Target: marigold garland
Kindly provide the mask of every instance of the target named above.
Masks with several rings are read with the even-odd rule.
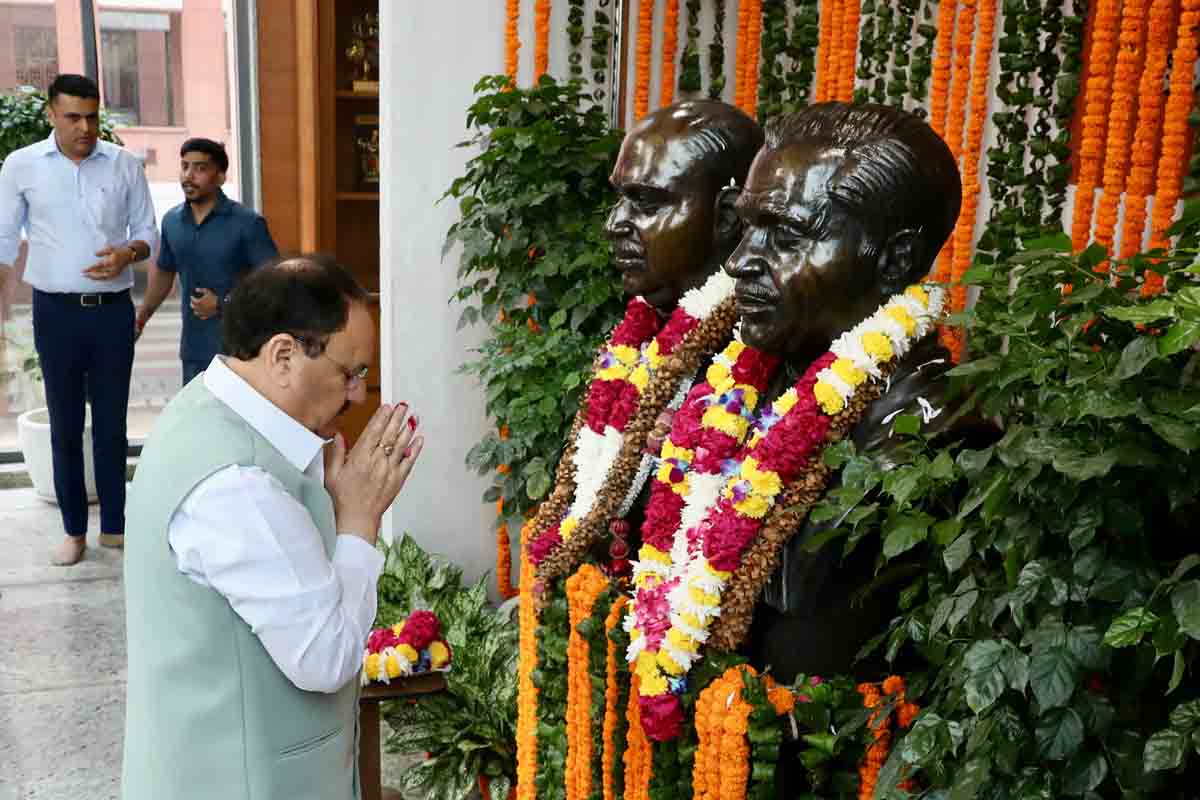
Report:
[[[664,15],[664,29],[661,58],[660,92],[659,107],[670,105],[673,101],[675,86],[676,60],[678,46],[679,0],[667,0]]]
[[[841,0],[829,0],[820,4],[819,17],[819,34],[816,76],[815,102],[820,103],[832,99],[830,90],[831,76],[834,71],[832,65],[837,64],[834,53],[841,36]]]
[[[734,105],[745,111],[748,52],[749,12],[750,4],[749,0],[739,0],[737,30],[735,50],[735,78]]]
[[[982,190],[979,167],[983,146],[984,129],[987,119],[987,94],[993,42],[995,33],[998,0],[980,0],[979,15],[979,26],[970,81],[970,118],[962,160],[962,204],[954,235],[953,261],[950,278],[953,284],[950,290],[950,311],[965,310],[967,287],[960,283],[971,262],[978,205]],[[954,361],[961,362],[965,349],[964,330],[960,327],[942,326],[939,331],[940,339],[950,352]]]
[[[935,132],[946,141],[946,121],[951,73],[951,58],[953,50],[953,35],[957,7],[956,0],[941,0],[939,5],[936,44],[931,77],[930,102],[931,114],[930,123]]]
[[[1079,150],[1079,169],[1072,218],[1071,239],[1074,250],[1083,250],[1090,240],[1096,188],[1101,177],[1101,162],[1104,152],[1113,68],[1115,63],[1120,14],[1120,0],[1099,0],[1093,24],[1090,48],[1086,57],[1087,75],[1084,112]]]
[[[604,744],[602,767],[602,784],[603,800],[616,800],[614,793],[614,768],[618,755],[615,751],[617,729],[620,724],[617,705],[620,692],[619,681],[617,648],[610,635],[619,624],[628,599],[622,594],[614,602],[605,621],[606,640],[607,644],[605,705],[603,734]]]
[[[521,43],[519,38],[518,31],[520,0],[507,0],[505,36],[506,66],[506,72],[512,80],[512,85],[516,83],[519,61],[519,52]]]
[[[1140,250],[1147,218],[1146,201],[1154,187],[1155,156],[1162,133],[1164,98],[1162,88],[1168,65],[1170,40],[1174,30],[1174,0],[1153,0],[1149,13],[1150,20],[1147,33],[1145,59],[1138,88],[1138,108],[1125,201],[1125,216],[1121,234],[1120,259],[1129,258]]]
[[[1181,195],[1184,174],[1188,164],[1188,120],[1194,99],[1192,85],[1200,35],[1200,0],[1183,0],[1178,29],[1178,37],[1171,61],[1172,69],[1163,127],[1162,148],[1159,160],[1157,183],[1151,223],[1151,249],[1166,248],[1169,243],[1168,230],[1173,222],[1177,205]],[[1161,292],[1163,285],[1161,276],[1147,271],[1142,293],[1149,295]]]
[[[958,11],[953,43],[954,54],[950,101],[943,137],[957,163],[963,151],[963,135],[966,122],[967,102],[971,81],[970,75],[972,46],[975,26],[977,0],[961,0]],[[934,272],[934,281],[949,282],[952,277],[957,237],[952,235],[947,240],[939,254]],[[965,202],[968,194],[964,185],[963,197]],[[960,210],[960,225],[963,218]]]
[[[628,727],[627,746],[624,754],[625,782],[624,800],[648,800],[652,765],[652,752],[650,743],[643,730],[638,699],[639,693],[639,680],[636,674],[631,677],[631,688],[626,712]]]
[[[845,0],[842,15],[842,38],[838,52],[837,93],[832,99],[848,103],[853,100],[861,11],[860,3],[856,0]]]
[[[762,10],[762,0],[744,0],[749,7],[749,22],[747,34],[747,57],[744,96],[742,109],[752,118],[757,118],[759,71],[759,64],[761,51],[763,15]]]
[[[860,782],[858,800],[872,800],[875,795],[879,774],[890,753],[892,735],[890,727],[891,713],[881,719],[878,712],[872,712],[868,720],[868,728],[871,732],[874,740],[864,754],[859,770]],[[904,681],[900,676],[890,676],[882,684],[866,683],[859,684],[856,688],[863,697],[863,708],[874,709],[882,705],[884,696],[894,697],[895,721],[898,726],[905,729],[911,726],[919,710],[918,705],[906,701],[906,689]],[[911,780],[900,781],[899,786],[907,791],[914,788]]]
[[[570,627],[567,652],[568,688],[566,715],[567,745],[567,761],[565,769],[566,800],[587,800],[591,793],[592,781],[592,691],[589,658],[590,645],[587,638],[579,633],[578,626],[591,616],[597,599],[608,587],[608,578],[593,564],[584,564],[566,582]]]
[[[1138,98],[1139,76],[1142,70],[1148,0],[1125,0],[1122,4],[1119,43],[1111,94],[1102,183],[1103,190],[1096,216],[1094,240],[1110,253],[1117,224],[1122,193],[1125,189],[1135,114]],[[1095,267],[1096,272],[1108,272],[1108,262],[1103,262]]]
[[[648,113],[650,98],[650,79],[653,36],[653,18],[654,0],[640,0],[638,10],[638,24],[636,46],[634,107],[634,120],[640,119]]]
[[[696,704],[695,725],[698,741],[693,767],[693,800],[744,800],[750,775],[750,744],[747,738],[750,716],[754,709],[742,696],[744,673],[754,676],[758,673],[749,665],[738,665],[727,670],[700,693]]]
[[[498,524],[496,534],[496,569],[497,593],[503,599],[509,599],[517,594],[517,590],[512,586],[511,566],[512,554],[507,523],[502,518]],[[503,501],[498,501],[499,505]]]
[[[535,41],[534,64],[534,84],[548,71],[549,59],[549,33],[551,14],[551,0],[536,0],[535,9]]]
[[[516,794],[517,800],[536,800],[538,700],[539,691],[533,682],[532,675],[537,665],[537,613],[533,599],[533,588],[535,580],[535,569],[527,554],[527,546],[534,524],[532,520],[524,525],[521,532],[519,627],[518,694],[518,714],[516,742],[517,752],[517,779]]]

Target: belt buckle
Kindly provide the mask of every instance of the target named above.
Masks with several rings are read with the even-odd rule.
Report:
[[[102,303],[102,295],[98,294],[80,294],[80,304],[84,307],[99,307]]]

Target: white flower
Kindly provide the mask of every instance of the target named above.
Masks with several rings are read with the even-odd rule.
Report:
[[[698,320],[705,320],[715,308],[732,295],[735,282],[723,269],[719,269],[708,278],[702,286],[687,291],[680,300],[679,306],[692,317]]]

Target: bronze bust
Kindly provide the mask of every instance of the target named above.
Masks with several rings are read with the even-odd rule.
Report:
[[[901,110],[885,106],[824,103],[768,122],[765,144],[752,165],[736,209],[745,226],[744,237],[724,268],[737,280],[735,292],[745,342],[784,358],[780,388],[829,348],[834,339],[873,313],[887,298],[924,277],[957,222],[962,188],[956,163],[947,146],[924,121]],[[798,673],[848,672],[860,645],[884,628],[895,611],[894,599],[878,595],[860,604],[851,599],[873,576],[874,560],[864,547],[843,562],[839,540],[811,555],[801,545],[823,528],[811,522],[788,542],[756,612],[747,650],[755,664],[771,666],[777,678],[788,682]],[[944,372],[950,368],[949,353],[930,335],[900,361],[885,394],[870,407],[852,434],[860,450],[887,447],[892,413],[902,409],[916,410],[919,397],[938,410],[946,406]],[[938,432],[952,415],[945,411],[925,423],[927,432]]]
[[[668,315],[686,290],[700,285],[719,268],[739,241],[741,228],[733,206],[751,162],[763,141],[762,131],[751,118],[732,105],[709,99],[675,103],[645,116],[626,134],[610,179],[618,198],[604,229],[613,243],[615,264],[621,273],[626,294],[641,295],[664,316]]]

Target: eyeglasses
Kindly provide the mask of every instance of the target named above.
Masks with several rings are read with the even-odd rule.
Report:
[[[306,356],[313,358],[315,357],[307,355],[310,349],[320,346],[321,349],[316,358],[324,357],[337,367],[343,373],[346,383],[346,389],[356,388],[358,384],[366,380],[370,367],[365,365],[356,369],[349,368],[327,354],[324,344],[316,342],[309,338],[292,334],[293,338],[304,346]]]

